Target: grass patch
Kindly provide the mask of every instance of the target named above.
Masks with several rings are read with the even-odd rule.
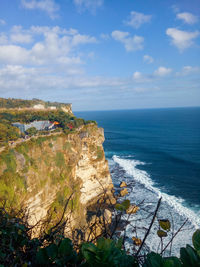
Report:
[[[41,148],[42,143],[48,139],[47,137],[40,137],[36,138],[36,144],[40,146]]]
[[[69,142],[65,142],[63,146],[63,149],[66,150],[71,151],[71,144]]]
[[[57,140],[57,136],[52,136],[52,140],[55,141]]]
[[[56,166],[60,168],[65,166],[65,162],[64,155],[62,152],[57,152],[56,155],[55,160]]]
[[[58,171],[55,170],[51,172],[50,175],[51,183],[54,185],[58,183],[60,175],[58,172]]]
[[[17,174],[13,175],[13,172],[7,171],[1,176],[0,183],[0,206],[2,205],[4,206],[5,204],[5,208],[15,208],[19,207],[20,202],[26,191],[26,183],[25,178],[16,173]]]
[[[97,156],[97,160],[101,160],[102,159],[104,154],[102,148],[99,146],[97,146],[97,152],[96,150]]]
[[[38,169],[38,167],[35,159],[31,158],[30,159],[30,165],[36,172]]]
[[[40,188],[42,188],[46,185],[47,181],[47,179],[42,179],[44,180],[40,180]]]
[[[14,151],[13,149],[8,150],[10,151],[1,154],[0,159],[5,162],[7,167],[6,171],[14,172],[16,171],[17,163],[16,165],[16,160],[15,156]]]
[[[54,146],[52,145],[54,144],[50,143],[47,145],[51,148]]]

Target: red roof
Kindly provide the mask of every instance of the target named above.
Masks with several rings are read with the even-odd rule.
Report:
[[[75,127],[70,123],[68,125],[67,123],[67,127],[70,129],[73,129]]]

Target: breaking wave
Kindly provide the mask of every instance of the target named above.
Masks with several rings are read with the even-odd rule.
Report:
[[[147,163],[138,160],[132,159],[127,159],[121,158],[118,156],[114,155],[112,158],[115,163],[119,164],[119,166],[123,168],[126,173],[130,176],[134,178],[134,180],[141,184],[145,186],[145,188],[149,190],[156,195],[157,199],[158,198],[162,197],[162,202],[165,202],[171,207],[180,215],[188,219],[196,229],[200,224],[200,216],[196,215],[196,213],[192,210],[183,205],[184,201],[185,200],[179,197],[173,196],[161,191],[156,185],[153,181],[150,176],[146,171],[138,169],[137,166],[145,165]]]

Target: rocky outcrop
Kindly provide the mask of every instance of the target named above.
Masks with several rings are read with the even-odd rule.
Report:
[[[46,220],[50,215],[52,220],[57,221],[61,216],[67,200],[69,199],[67,210],[72,214],[72,218],[70,227],[75,228],[79,225],[84,224],[86,220],[86,211],[89,204],[94,203],[105,193],[112,196],[111,190],[113,186],[109,171],[108,164],[105,158],[102,144],[104,140],[104,136],[103,129],[99,128],[94,124],[89,124],[81,127],[75,131],[64,135],[64,133],[42,137],[34,138],[26,142],[21,143],[13,148],[2,152],[0,155],[0,197],[1,205],[6,198],[7,208],[22,208],[27,211],[30,225],[42,220]],[[109,212],[105,215],[108,217]]]
[[[135,205],[130,205],[128,209],[126,211],[127,214],[132,214],[136,213],[139,209],[139,207]]]
[[[123,180],[120,184],[120,188],[125,187],[127,187],[127,185]]]
[[[120,191],[120,196],[122,197],[128,194],[128,192],[127,188],[125,188]]]
[[[133,241],[136,246],[140,246],[142,242],[141,239],[140,239],[136,237],[132,237],[132,239]]]

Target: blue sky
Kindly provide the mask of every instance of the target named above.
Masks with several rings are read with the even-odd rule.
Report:
[[[17,0],[0,0],[0,97],[29,98],[39,98],[45,100],[64,102],[69,102],[73,104],[73,110],[101,110],[192,106],[200,106],[200,0],[153,0]]]

